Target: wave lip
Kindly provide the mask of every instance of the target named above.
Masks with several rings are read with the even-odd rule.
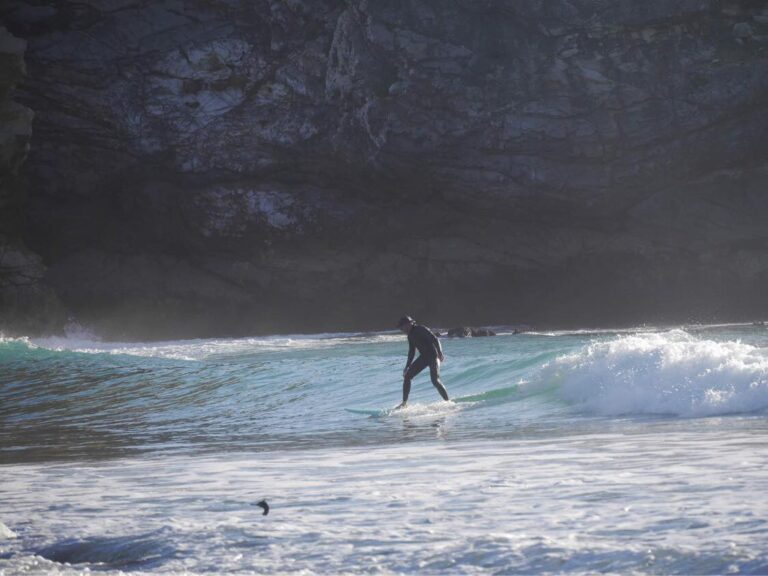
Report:
[[[736,341],[722,342],[699,339],[681,330],[673,330],[668,332],[627,335],[607,341],[595,342],[576,353],[561,357],[544,368],[545,376],[559,380],[561,398],[578,409],[590,413],[609,416],[631,414],[651,414],[696,417],[758,412],[768,409],[768,355],[764,349]]]

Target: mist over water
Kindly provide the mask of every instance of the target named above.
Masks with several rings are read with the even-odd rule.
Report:
[[[124,344],[100,342],[87,335],[42,339],[0,340],[0,496],[7,505],[0,515],[0,568],[15,572],[95,569],[201,573],[223,571],[292,572],[538,572],[542,571],[755,572],[768,568],[765,503],[768,421],[768,332],[764,327],[721,326],[662,329],[506,334],[486,339],[444,340],[443,380],[454,402],[442,402],[425,374],[415,378],[408,409],[396,412],[407,345],[403,336],[392,334],[338,334]],[[252,503],[269,496],[274,511],[264,518]]]

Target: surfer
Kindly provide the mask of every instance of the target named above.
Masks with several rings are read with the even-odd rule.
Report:
[[[412,379],[425,368],[429,365],[432,384],[444,400],[449,401],[448,394],[439,377],[440,364],[444,359],[440,342],[433,332],[426,327],[418,324],[410,316],[403,316],[399,321],[397,327],[408,336],[409,348],[407,362],[403,372],[403,402],[395,408],[398,409],[406,406],[410,391]],[[414,357],[417,348],[420,356],[414,361]]]

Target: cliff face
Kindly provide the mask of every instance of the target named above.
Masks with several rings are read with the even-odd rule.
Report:
[[[65,319],[65,312],[55,293],[45,281],[46,269],[39,255],[30,251],[19,237],[22,231],[20,224],[23,207],[23,183],[19,176],[19,169],[25,160],[29,147],[33,114],[32,110],[14,101],[14,88],[24,75],[24,60],[25,42],[13,36],[0,25],[0,337],[6,333],[25,333],[57,330]]]
[[[744,317],[765,312],[763,295],[768,291],[768,7],[757,1],[656,0],[610,3],[587,0],[484,0],[271,1],[195,0],[57,2],[52,5],[10,0],[0,11],[7,28],[27,41],[27,74],[19,100],[35,112],[31,151],[23,169],[28,181],[24,237],[49,267],[47,280],[78,317],[112,336],[146,337],[389,326],[403,311],[438,322],[539,322],[585,324]]]

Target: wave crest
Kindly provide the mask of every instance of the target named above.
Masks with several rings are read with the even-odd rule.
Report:
[[[577,353],[561,357],[544,368],[546,376],[559,380],[561,398],[585,412],[609,416],[628,414],[665,414],[690,417],[756,412],[768,409],[768,355],[764,349],[736,341],[726,342],[698,339],[680,329],[664,333],[636,334],[590,344]]]

